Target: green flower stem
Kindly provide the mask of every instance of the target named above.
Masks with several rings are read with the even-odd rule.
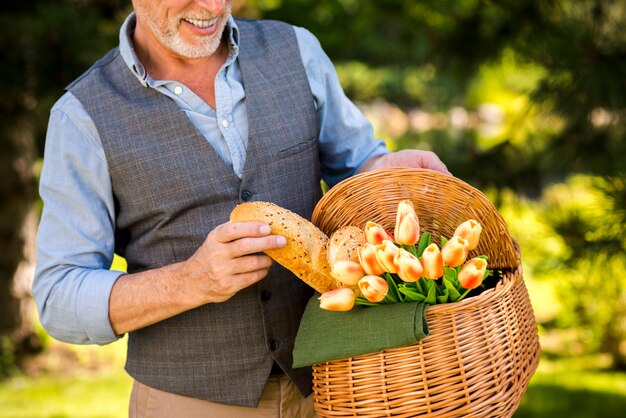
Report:
[[[462,293],[460,297],[457,300],[457,302],[461,301],[470,291],[472,289],[466,289],[464,293]]]
[[[390,273],[385,273],[384,276],[387,282],[389,287],[388,292],[383,302],[388,303],[396,303],[402,300],[398,290],[397,285]]]
[[[401,245],[401,249],[402,248],[406,250],[412,254],[417,257],[417,250],[415,246],[413,245]]]
[[[422,287],[420,281],[421,283],[422,278],[420,278],[420,279],[414,282],[417,288],[421,294],[426,295]]]

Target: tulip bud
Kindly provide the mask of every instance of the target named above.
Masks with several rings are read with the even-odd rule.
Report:
[[[381,226],[372,221],[368,221],[365,226],[364,231],[367,242],[374,245],[379,245],[385,240],[389,240],[393,241],[393,236],[388,232]]]
[[[399,251],[398,259],[397,257],[398,270],[397,274],[403,281],[408,282],[414,282],[419,280],[423,272],[423,268],[418,258],[409,252],[401,248]]]
[[[362,294],[368,301],[373,302],[379,302],[383,300],[386,296],[388,292],[388,285],[385,279],[379,276],[373,276],[369,275],[362,278],[358,283],[360,289]]]
[[[443,259],[440,251],[436,244],[432,243],[424,251],[422,255],[421,261],[423,269],[423,276],[431,280],[435,280],[442,276],[444,271],[443,268]]]
[[[330,273],[333,278],[343,286],[355,286],[358,282],[364,275],[364,271],[360,264],[356,262],[352,261],[336,261],[331,267],[331,271]]]
[[[346,287],[343,287],[328,291],[322,294],[319,299],[320,301],[320,308],[325,310],[334,311],[347,311],[351,310],[355,302],[355,295],[352,289]]]
[[[470,251],[476,248],[478,244],[480,235],[482,231],[482,226],[476,221],[472,219],[464,222],[458,226],[454,233],[455,236],[459,236],[468,241],[468,248]]]
[[[399,248],[394,245],[392,241],[388,240],[384,240],[382,244],[376,246],[376,256],[379,264],[382,269],[386,272],[393,273],[397,273],[397,268],[396,261],[399,250]]]
[[[419,221],[413,205],[410,200],[403,200],[399,203],[396,217],[396,221],[394,233],[395,242],[402,245],[415,245],[419,239],[420,230]]]
[[[462,287],[466,289],[473,289],[477,287],[481,284],[487,268],[487,261],[482,258],[473,258],[464,265],[459,272],[458,277],[459,282]]]
[[[441,251],[442,257],[445,264],[451,267],[456,267],[462,265],[466,261],[468,254],[469,250],[469,246],[468,241],[459,236],[453,236],[443,247]]]
[[[377,276],[382,274],[384,271],[381,266],[380,266],[376,257],[376,248],[373,244],[367,243],[358,249],[358,255],[359,261],[366,275],[373,275]]]

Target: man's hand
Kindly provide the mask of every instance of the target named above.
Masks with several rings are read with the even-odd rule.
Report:
[[[358,173],[360,173],[386,167],[406,167],[432,169],[446,174],[451,175],[446,166],[439,158],[436,154],[430,151],[407,149],[394,152],[373,158],[365,162],[361,167]]]
[[[147,326],[208,303],[226,301],[239,291],[257,282],[266,276],[272,261],[270,257],[259,253],[265,250],[283,247],[286,243],[285,238],[277,235],[270,235],[270,226],[257,222],[247,222],[233,223],[229,222],[218,226],[209,233],[204,243],[188,260],[159,268],[120,276],[112,288],[109,306],[109,318],[114,332],[119,335]]]
[[[270,235],[270,226],[257,222],[228,222],[217,227],[211,231],[203,244],[188,261],[190,269],[189,274],[192,280],[198,280],[198,288],[205,297],[207,302],[221,302],[227,300],[240,290],[257,282],[266,276],[273,260],[268,256],[260,253],[266,250],[280,248],[286,244],[285,238],[278,235]]]

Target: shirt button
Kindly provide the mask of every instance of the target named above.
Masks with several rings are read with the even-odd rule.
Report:
[[[271,351],[275,351],[278,350],[279,344],[280,343],[276,340],[271,340],[269,344],[269,348]]]
[[[252,195],[253,194],[249,191],[245,190],[241,192],[241,199],[245,201],[247,201],[251,199]]]
[[[178,95],[182,94],[183,92],[183,88],[181,86],[177,86],[174,88],[174,92]]]
[[[271,292],[267,290],[263,290],[260,295],[261,301],[266,302],[270,300],[272,296]]]
[[[224,128],[228,128],[229,127],[229,123],[225,118],[222,122],[222,124]]]

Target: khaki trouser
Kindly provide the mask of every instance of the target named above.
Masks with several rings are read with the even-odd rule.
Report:
[[[252,417],[281,418],[311,418],[317,416],[313,407],[313,394],[304,399],[293,383],[284,375],[270,376],[262,394],[261,399],[257,408],[253,408],[225,405],[170,393],[151,388],[137,381],[134,381],[130,400],[129,417],[134,418],[238,418]]]

